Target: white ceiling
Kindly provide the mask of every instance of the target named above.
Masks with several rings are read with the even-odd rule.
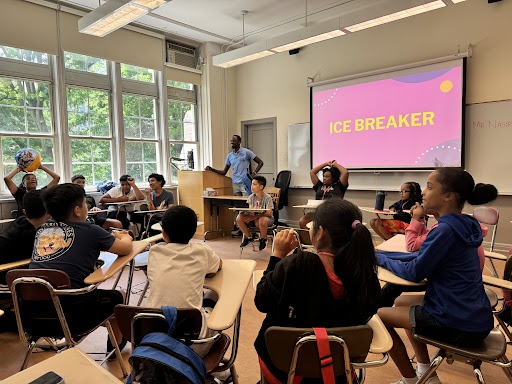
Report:
[[[246,45],[303,27],[307,24],[305,18],[307,4],[308,25],[324,21],[339,16],[370,7],[378,7],[383,0],[238,0],[172,0],[151,13],[137,20],[137,24],[147,25],[160,30],[200,42],[213,42],[223,44],[233,41],[239,41],[242,37],[242,19],[241,10],[250,11],[245,17],[245,27]],[[60,4],[92,9],[99,5],[99,0],[60,0]]]

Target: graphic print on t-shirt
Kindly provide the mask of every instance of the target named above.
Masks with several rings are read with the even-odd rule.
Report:
[[[62,255],[72,246],[75,237],[74,228],[64,223],[50,222],[44,224],[38,232],[33,251],[32,259],[36,262],[42,262],[52,260]]]

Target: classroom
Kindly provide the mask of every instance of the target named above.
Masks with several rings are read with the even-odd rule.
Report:
[[[388,242],[369,224],[379,215],[373,210],[379,193],[385,195],[385,208],[403,197],[405,182],[414,181],[426,189],[431,167],[351,167],[341,150],[333,158],[323,158],[315,116],[315,93],[339,83],[357,86],[359,79],[382,76],[387,71],[408,71],[420,65],[436,70],[450,60],[463,60],[462,107],[460,116],[462,165],[478,183],[493,184],[497,189],[497,197],[486,205],[499,210],[499,231],[490,230],[483,238],[483,248],[499,254],[498,259],[485,258],[484,283],[501,298],[502,276],[512,243],[512,178],[506,177],[512,158],[508,156],[512,113],[511,42],[512,0],[277,0],[216,2],[201,0],[1,0],[0,27],[0,171],[15,187],[24,185],[23,172],[13,173],[18,165],[15,155],[23,147],[39,151],[43,168],[36,170],[38,188],[71,182],[74,175],[84,175],[84,190],[110,219],[118,219],[120,208],[96,187],[130,174],[128,183],[143,204],[151,188],[150,175],[164,175],[163,191],[172,192],[174,204],[191,207],[197,215],[197,228],[190,244],[207,245],[221,258],[225,275],[237,275],[239,286],[231,285],[238,308],[229,308],[223,295],[207,326],[231,337],[229,366],[237,367],[215,382],[255,383],[260,381],[260,367],[254,344],[265,316],[258,301],[258,283],[273,259],[274,239],[260,239],[260,247],[241,231],[244,209],[266,215],[234,194],[235,184],[244,184],[232,178],[236,162],[228,169],[225,156],[232,154],[233,138],[240,137],[241,146],[255,153],[249,172],[266,178],[267,188],[273,187],[280,171],[291,170],[287,204],[278,211],[278,224],[299,229],[315,195],[310,170],[322,163],[350,171],[348,187],[340,196],[362,209],[362,220],[376,245]],[[426,108],[341,110],[323,122],[324,142],[348,139],[366,141],[373,151],[380,145],[376,135],[391,133],[422,142],[442,118],[442,112]],[[140,269],[134,257],[166,236],[148,229],[166,213],[155,205],[140,209],[142,220],[128,223],[109,221],[102,228],[135,231],[133,246],[127,255],[108,261],[85,281],[126,289],[130,306],[150,298],[148,255]],[[16,332],[1,332],[2,355],[11,354],[0,365],[0,381],[27,382],[53,369],[52,352],[32,353],[25,376],[15,378],[27,350]],[[83,31],[94,25],[94,10],[128,5],[143,13],[141,18],[108,31],[109,24],[100,24],[107,32],[102,38]],[[6,230],[20,210],[9,183],[0,179],[0,231]],[[445,361],[437,371],[443,383],[475,382],[471,367],[458,362],[450,366]],[[107,330],[102,326],[77,347],[88,353],[65,358],[84,360],[93,373],[92,352],[104,349]],[[384,366],[367,369],[366,383],[391,383],[405,377],[391,358]],[[484,361],[482,371],[488,384],[512,381],[512,373]],[[336,19],[337,37],[310,43],[305,31],[329,25]],[[428,11],[369,27],[365,22],[427,4]],[[107,361],[99,368],[112,375],[97,382],[126,381],[117,361]],[[382,144],[376,153],[360,148],[359,157],[384,158],[401,147]],[[223,290],[222,274],[204,280],[207,288]],[[116,281],[117,272],[130,261],[134,268]],[[414,352],[403,331],[398,331],[411,357]],[[121,350],[127,371],[131,347]],[[289,47],[291,36],[306,43]],[[218,313],[235,311],[228,322]],[[472,214],[474,207],[466,203],[461,211]],[[227,199],[206,196],[210,189]],[[28,376],[31,368],[41,365],[35,376]],[[153,242],[143,238],[158,233]],[[429,344],[430,357],[437,350]]]

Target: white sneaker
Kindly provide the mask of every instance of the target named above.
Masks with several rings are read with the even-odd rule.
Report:
[[[36,345],[33,350],[32,352],[35,353],[42,352],[50,350],[53,350],[53,347],[43,338],[39,338],[36,343]],[[52,340],[57,348],[58,348],[62,347],[66,345],[66,341],[65,338],[61,338],[63,339],[52,339]]]
[[[430,377],[426,382],[425,384],[442,384],[442,383],[437,375]]]
[[[403,378],[400,378],[397,382],[391,383],[394,384],[408,384],[405,379],[406,378],[401,377]],[[414,379],[417,380],[417,379],[418,378]]]

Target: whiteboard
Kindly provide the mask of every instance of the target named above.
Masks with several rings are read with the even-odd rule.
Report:
[[[490,183],[495,185],[501,195],[512,195],[512,100],[484,103],[471,105],[466,108],[466,120],[465,167],[472,175],[476,182]]]
[[[309,172],[311,168],[310,135],[310,123],[299,123],[297,124],[290,124],[288,127],[288,168],[291,172],[291,178],[290,187],[304,187],[311,188],[312,186]]]
[[[476,182],[490,183],[495,185],[501,195],[512,195],[512,100],[475,104],[466,106],[465,129],[465,167],[472,175]],[[312,187],[308,172],[312,168],[310,157],[310,127],[308,122],[301,124],[291,124],[288,129],[288,156],[289,168],[292,172],[292,187]],[[409,181],[418,182],[423,189],[430,171],[384,172],[365,172],[353,170],[350,174],[349,181],[349,190],[379,190],[398,191],[402,183]],[[336,160],[343,165],[343,157],[341,153]]]

